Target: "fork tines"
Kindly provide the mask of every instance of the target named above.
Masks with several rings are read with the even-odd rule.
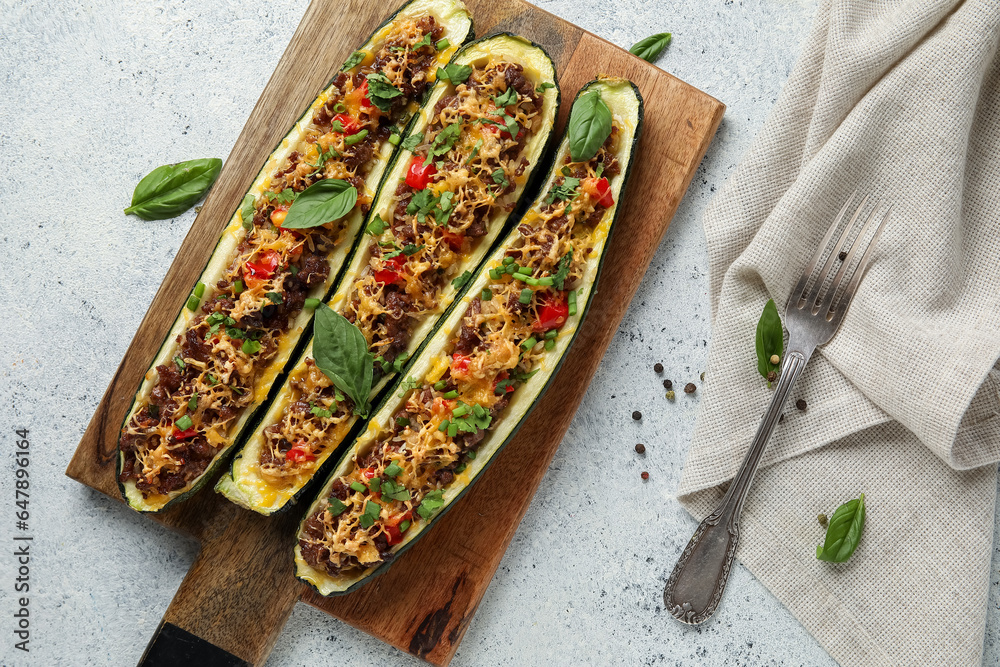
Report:
[[[842,317],[871,259],[872,254],[891,211],[891,207],[881,206],[879,200],[869,204],[872,197],[865,195],[849,214],[853,203],[859,197],[856,190],[848,199],[826,233],[815,254],[789,298],[787,309],[803,309],[809,303],[812,316],[822,313],[827,322]],[[835,244],[831,244],[834,234],[843,227]],[[818,272],[816,268],[825,257],[825,261]],[[863,254],[856,262],[855,258],[860,250]],[[849,283],[843,287],[845,277],[849,277]],[[836,266],[837,270],[831,279],[831,271]]]

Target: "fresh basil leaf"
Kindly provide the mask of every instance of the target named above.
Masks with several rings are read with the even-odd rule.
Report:
[[[345,62],[342,68],[342,71],[350,70],[363,61],[366,55],[364,51],[359,50],[352,53]]]
[[[756,329],[756,352],[758,360],[758,371],[765,379],[773,371],[777,371],[780,367],[780,361],[777,365],[771,363],[771,356],[776,355],[780,358],[783,353],[783,333],[782,324],[773,299],[766,303]]]
[[[316,227],[341,218],[348,214],[354,207],[357,201],[357,190],[344,180],[328,178],[317,182],[298,194],[288,211],[282,226],[285,229],[303,229]]]
[[[403,95],[402,91],[394,87],[384,73],[378,72],[378,73],[366,75],[369,86],[368,91],[368,97],[371,102],[383,112],[389,112],[392,104],[392,100]]]
[[[671,33],[664,32],[652,35],[641,40],[632,46],[629,50],[631,53],[648,62],[653,62],[669,44],[671,40]]]
[[[506,107],[516,103],[518,98],[518,94],[515,88],[509,87],[504,93],[494,98],[495,103],[498,108]]]
[[[328,498],[328,505],[327,512],[333,517],[339,516],[341,514],[346,510],[347,506],[343,502],[336,498]]]
[[[581,96],[574,102],[571,112],[569,123],[569,142],[572,161],[580,162],[588,160],[596,155],[601,146],[610,134],[612,127],[612,116],[609,109],[601,97],[600,92],[595,89]]]
[[[367,225],[366,230],[370,235],[377,236],[381,235],[388,227],[388,224],[377,214],[375,214],[374,219]]]
[[[317,366],[333,383],[335,387],[351,398],[355,406],[354,410],[360,417],[367,417],[370,409],[368,401],[373,379],[373,359],[364,336],[358,328],[341,315],[332,310],[325,303],[315,310],[313,350],[313,355]]]
[[[411,152],[415,150],[417,146],[421,144],[423,140],[423,135],[417,134],[411,134],[404,139],[401,144],[403,148]]]
[[[158,167],[142,178],[135,188],[130,206],[124,209],[124,214],[133,214],[145,220],[158,220],[172,218],[186,211],[202,198],[218,177],[222,164],[221,158],[207,158],[187,161]]]
[[[506,130],[511,137],[516,139],[519,131],[519,127],[517,124],[515,119],[505,114],[503,117],[505,124]]]
[[[437,78],[449,81],[452,85],[457,85],[466,81],[472,73],[472,68],[468,66],[460,65],[453,63],[449,63],[443,68],[438,68],[436,71]]]
[[[830,518],[823,546],[817,546],[817,559],[830,562],[843,563],[851,557],[859,543],[865,524],[866,511],[863,492],[859,498],[851,500],[841,505]]]
[[[252,193],[247,193],[242,202],[240,211],[242,224],[245,230],[250,231],[253,225],[253,220],[256,211],[255,206],[255,199]]]

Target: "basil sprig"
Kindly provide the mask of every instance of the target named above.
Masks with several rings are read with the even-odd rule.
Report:
[[[376,73],[367,75],[368,87],[368,99],[383,112],[388,112],[391,110],[392,100],[403,95],[403,92],[396,88],[381,71]]]
[[[330,309],[325,303],[315,310],[315,330],[313,344],[313,354],[317,367],[333,382],[334,386],[352,399],[355,413],[364,418],[368,416],[370,409],[369,400],[373,379],[373,357],[369,351],[367,342],[360,330],[343,316]]]
[[[612,129],[612,116],[610,110],[602,99],[599,91],[595,89],[581,96],[574,102],[571,112],[569,123],[569,145],[572,160],[576,162],[586,161],[595,156],[601,146],[610,134]]]
[[[635,44],[629,49],[630,53],[637,56],[642,59],[652,63],[670,43],[672,34],[665,32],[652,35],[641,40]]]
[[[841,505],[830,518],[824,544],[817,547],[817,559],[830,562],[843,563],[851,557],[859,543],[865,524],[866,511],[863,492],[859,498],[851,500]]]
[[[780,359],[783,353],[783,333],[782,324],[773,299],[767,301],[756,329],[756,352],[758,360],[758,372],[768,380],[768,387],[775,376],[770,373],[777,373],[781,363],[775,364],[771,363],[771,357],[776,354]]]
[[[449,81],[453,85],[458,85],[466,81],[472,73],[471,67],[454,63],[449,63],[443,68],[439,67],[436,71],[436,77],[441,80]]]
[[[338,179],[326,178],[315,183],[297,195],[288,212],[281,226],[285,229],[303,229],[316,227],[341,218],[349,213],[354,207],[357,200],[357,190],[345,181]]]
[[[145,220],[158,220],[172,218],[186,211],[202,198],[218,177],[222,164],[221,158],[206,158],[192,160],[158,167],[142,178],[135,188],[130,206],[124,209],[124,214],[133,214]]]

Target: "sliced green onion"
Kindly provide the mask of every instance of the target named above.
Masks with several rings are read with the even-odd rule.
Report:
[[[453,390],[444,394],[444,398],[447,399],[453,399],[457,398],[459,394],[457,390]]]
[[[350,146],[359,143],[367,137],[368,133],[368,129],[364,129],[359,132],[353,135],[348,136],[344,138],[345,145]]]
[[[458,430],[458,424],[451,423],[447,430],[447,436],[453,438],[457,436]]]
[[[503,268],[506,274],[513,275],[517,272],[518,265],[512,263]]]
[[[184,415],[176,421],[175,425],[178,430],[184,431],[189,429],[193,426],[193,422],[190,416]]]
[[[568,176],[572,173],[569,167],[568,166],[564,166],[563,168],[562,166],[561,172],[564,176]]]
[[[342,102],[337,102],[333,108],[333,109],[335,113],[342,113],[346,111],[346,107],[345,106]]]
[[[400,135],[394,132],[393,132],[388,139],[389,143],[394,146],[397,146],[400,142]]]
[[[197,310],[200,304],[200,299],[192,294],[187,301],[186,304],[187,309],[193,312]]]
[[[500,279],[501,275],[501,271],[499,269],[491,268],[489,271],[489,275],[491,279],[495,281]]]
[[[576,292],[577,291],[573,290],[569,292],[568,298],[568,302],[569,306],[568,313],[569,316],[573,316],[577,314],[577,309]]]
[[[369,482],[369,486],[370,490],[374,493],[379,493],[381,486],[381,480],[376,477]]]
[[[554,282],[554,278],[551,276],[544,276],[546,277],[538,278],[537,281],[538,285],[543,286],[552,286]]]
[[[205,284],[199,281],[197,282],[193,292],[195,296],[199,298],[199,299],[203,297],[206,288]]]
[[[403,417],[397,417],[395,421],[398,426],[402,426],[404,427],[409,425],[411,421],[407,418]]]
[[[454,469],[454,473],[456,474],[460,474],[462,472],[467,468],[467,464],[463,462],[463,463],[458,466]]]
[[[505,256],[502,261],[502,265],[507,266],[515,262],[514,258],[510,256]]]
[[[440,425],[439,424],[438,430],[442,432],[446,432],[448,428],[450,423],[449,420],[443,420]]]
[[[384,474],[389,477],[395,477],[402,472],[402,468],[395,462],[391,462],[384,470]]]
[[[459,417],[463,416],[469,412],[469,408],[466,404],[461,404],[454,408],[452,412],[454,417]]]
[[[261,344],[257,341],[249,339],[245,339],[243,343],[242,348],[243,353],[250,355],[257,353],[261,348]]]
[[[244,290],[244,285],[242,280],[236,280],[233,284],[234,295],[239,296]]]
[[[492,300],[493,295],[492,291],[488,288],[484,288],[481,293],[481,301],[488,301]]]
[[[545,339],[548,340],[556,338],[558,334],[558,330],[556,329],[551,329],[545,333]]]
[[[533,337],[532,337],[521,343],[521,347],[526,351],[531,349],[537,344],[537,340]]]
[[[314,309],[318,307],[321,303],[320,299],[316,298],[306,298],[303,305],[307,309]]]
[[[450,42],[447,38],[443,38],[435,44],[435,48],[440,51],[449,47],[450,46]]]
[[[524,288],[521,292],[519,298],[519,302],[524,305],[530,303],[533,293],[533,291],[529,288]],[[571,309],[573,307],[571,304]]]
[[[218,383],[218,382],[217,378],[213,375],[211,374],[207,374],[207,379],[210,385],[214,386],[214,385]]]
[[[173,359],[179,370],[183,371],[185,368],[185,363],[181,357],[176,355]]]
[[[476,457],[476,452],[473,450],[471,450],[466,453],[467,458],[470,460],[474,460]]]
[[[533,286],[537,286],[541,284],[539,279],[534,278],[530,276],[524,276],[523,281],[527,284]],[[520,275],[519,273],[514,277],[519,277]]]
[[[188,410],[192,412],[197,411],[198,403],[198,394],[196,391],[191,397],[188,402]]]
[[[350,484],[350,488],[355,491],[361,493],[365,492],[368,489],[365,485],[357,481],[355,481]]]
[[[528,276],[532,275],[533,271],[531,268],[523,266],[519,266],[516,271],[522,275]]]
[[[552,350],[555,346],[555,340],[551,339],[545,341],[544,346],[545,350]]]
[[[447,385],[447,381],[442,380],[435,383],[434,382],[433,389],[439,391],[443,390]]]

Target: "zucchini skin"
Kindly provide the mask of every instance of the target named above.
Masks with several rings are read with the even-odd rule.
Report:
[[[137,506],[129,497],[125,484],[119,481],[126,457],[120,446],[121,433],[136,409],[149,375],[155,371],[155,367],[164,350],[172,345],[177,334],[186,332],[186,325],[178,329],[180,320],[184,317],[186,305],[182,303],[172,326],[155,354],[151,363],[139,384],[119,429],[119,442],[116,459],[116,483],[126,504],[137,511],[152,514],[160,513],[190,498],[205,486],[231,458],[232,453],[242,446],[257,427],[283,383],[287,371],[301,355],[311,337],[312,314],[296,334],[294,320],[284,336],[298,335],[268,390],[265,398],[256,405],[248,406],[239,426],[228,445],[218,452],[203,472],[185,490],[170,493],[170,499],[159,507],[147,506],[144,502]],[[336,290],[345,275],[352,258],[360,246],[370,211],[362,215],[353,238],[344,240],[347,249],[338,267],[331,266],[331,280],[321,296],[324,300]],[[244,195],[252,193],[262,179],[267,178],[277,165],[272,165],[272,160],[288,140],[300,130],[300,126],[313,112],[318,96],[309,103],[284,136],[278,140]],[[428,0],[409,0],[400,6],[372,32],[358,49],[368,49],[376,36],[412,5],[428,4]],[[383,159],[382,176],[374,189],[373,202],[380,196],[384,180],[401,149],[386,143],[379,149],[384,151],[386,145],[392,150]],[[198,282],[204,278],[240,209],[239,203],[228,224],[223,228],[211,254],[202,269]],[[473,20],[462,0],[454,0],[449,4],[459,9],[467,20],[467,29],[459,44],[466,44],[473,39]],[[346,70],[343,66],[320,90],[320,96],[332,85],[339,73]],[[419,102],[421,106],[430,96],[434,87],[429,85]],[[405,128],[411,128],[418,114],[413,112],[406,121]],[[332,254],[327,260],[332,262]],[[260,370],[266,371],[270,365]]]
[[[582,87],[574,98],[574,102],[593,87],[607,81],[619,84],[627,83],[637,102],[635,117],[631,119],[634,124],[634,133],[628,149],[628,160],[622,162],[622,183],[618,193],[619,200],[613,212],[607,235],[585,303],[579,304],[580,316],[568,344],[547,376],[544,384],[538,391],[531,404],[481,468],[475,474],[432,518],[419,527],[419,532],[411,539],[406,539],[390,560],[382,563],[366,574],[362,573],[358,580],[343,590],[325,592],[311,579],[304,577],[301,570],[303,563],[299,554],[298,538],[317,503],[321,501],[324,492],[336,474],[336,470],[326,479],[321,491],[300,521],[293,550],[293,556],[296,567],[296,578],[305,583],[319,595],[329,597],[349,594],[387,571],[389,567],[461,499],[516,436],[552,383],[585,321],[600,278],[604,260],[615,229],[615,223],[620,212],[622,198],[625,194],[634,158],[641,135],[644,113],[644,102],[638,87],[630,81],[607,77],[593,80]],[[468,282],[456,302],[456,306],[465,303],[463,297],[473,292],[486,268],[485,262],[480,268],[480,276]],[[516,220],[510,233],[497,247],[497,252],[518,237],[516,229],[521,220]],[[548,183],[555,171],[560,165],[558,159],[563,153],[556,152],[544,183]],[[390,400],[390,394],[373,414],[372,422],[379,416]],[[533,205],[543,199],[547,194],[545,190],[538,192]],[[338,464],[338,470],[350,455],[349,450]],[[437,334],[436,330],[428,339],[426,346]],[[563,137],[568,137],[568,127]]]
[[[540,130],[546,133],[537,157],[531,162],[529,175],[519,195],[514,208],[495,229],[491,228],[485,240],[492,239],[481,248],[481,257],[472,264],[460,267],[469,271],[474,275],[479,273],[489,256],[509,230],[515,226],[523,210],[530,206],[538,182],[546,178],[546,172],[541,168],[549,159],[556,141],[554,127],[562,97],[557,78],[555,64],[544,48],[532,41],[509,32],[497,32],[467,43],[453,55],[451,62],[461,62],[462,56],[493,41],[512,42],[527,53],[537,54],[551,68],[553,88],[544,90],[541,94],[543,101],[555,96],[551,104],[551,122]],[[238,467],[256,433],[247,435],[230,464],[229,469],[218,481],[214,489],[242,507],[266,515],[278,514],[288,511],[304,497],[315,493],[318,485],[339,461],[341,455],[364,431],[367,421],[354,417],[355,422],[340,443],[334,448],[305,484],[278,508],[266,508],[250,501],[239,487],[237,479],[239,472]],[[434,323],[410,353],[407,362],[398,373],[389,372],[373,387],[371,415],[375,414],[392,397],[414,362],[443,323],[460,304],[464,291],[460,289],[450,296],[450,300],[435,317]],[[410,151],[399,150],[392,158],[370,212],[375,213],[381,209],[383,192],[397,181],[390,183],[400,161],[409,159]],[[295,365],[290,367],[284,378],[285,383],[309,354],[311,339],[304,346]],[[341,278],[333,293],[340,293],[356,276],[352,274]],[[406,136],[413,134],[420,122],[420,113],[416,113],[407,128]],[[435,97],[437,85],[429,91],[425,109]],[[271,415],[268,410],[262,416],[256,432]],[[348,271],[356,256],[344,263]],[[356,242],[360,246],[365,242],[363,233]]]

